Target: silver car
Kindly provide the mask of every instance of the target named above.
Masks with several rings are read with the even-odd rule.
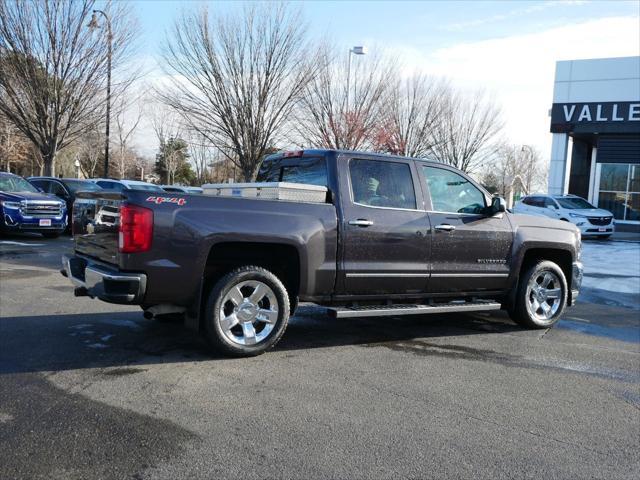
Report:
[[[606,210],[597,208],[581,197],[574,195],[562,195],[532,194],[524,197],[513,206],[513,213],[544,216],[573,223],[580,229],[583,236],[593,236],[603,238],[608,238],[616,231],[612,213]]]

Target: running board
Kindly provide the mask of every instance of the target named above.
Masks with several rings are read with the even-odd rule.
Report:
[[[455,302],[443,304],[421,305],[420,304],[402,305],[369,306],[328,308],[327,312],[331,317],[336,318],[370,317],[389,316],[418,315],[460,312],[471,312],[501,310],[501,304],[490,301],[475,301],[473,302]]]

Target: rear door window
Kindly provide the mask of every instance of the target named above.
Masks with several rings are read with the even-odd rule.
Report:
[[[299,158],[283,158],[264,162],[261,167],[257,177],[256,181],[261,183],[276,182],[285,182],[316,185],[321,186],[327,186],[327,172],[326,161],[324,157],[301,157]]]
[[[353,159],[349,164],[353,199],[355,203],[367,206],[378,207],[408,209],[416,209],[416,199],[410,166],[405,163],[373,160]]]

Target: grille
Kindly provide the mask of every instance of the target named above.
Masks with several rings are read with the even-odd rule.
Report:
[[[601,226],[607,225],[611,223],[612,217],[588,217],[589,222],[594,225]]]
[[[61,215],[62,211],[61,204],[57,203],[53,204],[53,203],[46,204],[42,203],[28,203],[20,209],[23,216],[38,217],[56,217]]]

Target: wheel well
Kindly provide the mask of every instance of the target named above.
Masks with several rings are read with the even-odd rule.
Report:
[[[291,298],[297,297],[299,289],[300,277],[300,263],[298,253],[295,247],[289,245],[268,243],[250,242],[228,242],[214,245],[210,251],[205,266],[203,292],[205,296],[218,279],[235,268],[246,265],[254,265],[262,267],[272,272],[283,282]]]
[[[565,276],[570,293],[571,288],[572,272],[572,264],[573,260],[570,252],[565,250],[555,249],[542,249],[532,249],[525,252],[520,272],[522,272],[539,260],[548,260],[557,264],[562,270]]]

